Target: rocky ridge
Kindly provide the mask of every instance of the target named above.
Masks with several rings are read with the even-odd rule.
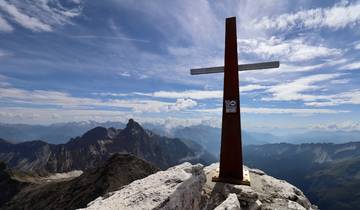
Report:
[[[360,168],[360,142],[350,142],[345,144],[319,143],[297,145],[284,143],[258,146],[248,146],[244,147],[244,160],[249,167],[256,168],[260,168],[270,175],[286,180],[297,186],[306,194],[310,201],[316,203],[320,209],[335,210],[350,210],[357,209],[360,205],[359,189],[360,187],[360,178],[359,174]]]
[[[185,161],[196,163],[198,162],[208,164],[215,161],[215,158],[205,153],[193,144],[186,144],[179,139],[160,136],[142,128],[138,123],[131,119],[124,129],[97,127],[90,130],[80,137],[73,138],[65,144],[55,145],[40,141],[34,141],[15,144],[0,139],[0,159],[6,163],[8,167],[23,171],[31,172],[35,172],[41,175],[47,175],[50,173],[61,173],[76,170],[84,170],[97,167],[105,162],[112,155],[116,153],[128,153],[133,154],[148,161],[162,169],[166,169],[171,166],[173,166]]]
[[[0,196],[0,208],[1,206],[1,205],[9,200],[15,195],[28,185],[27,183],[21,182],[11,177],[11,173],[6,169],[6,164],[2,162],[0,162],[0,187],[1,191]]]
[[[237,210],[241,209],[246,210],[264,209],[271,210],[314,210],[318,208],[309,202],[309,201],[299,189],[285,181],[274,178],[257,169],[250,169],[251,186],[246,186],[218,183],[211,182],[211,177],[217,173],[218,164],[213,164],[204,168],[201,164],[193,165],[189,163],[183,163],[183,164],[158,172],[140,180],[137,180],[117,191],[112,192],[89,203],[87,209],[105,209],[103,210],[120,209],[127,210],[146,209],[159,210],[157,209],[174,210],[190,209],[197,210],[213,209],[222,210]]]
[[[101,166],[97,168],[85,171],[78,177],[68,180],[61,180],[57,181],[53,180],[46,180],[41,183],[30,183],[8,196],[2,196],[3,200],[0,204],[0,209],[7,210],[30,209],[73,209],[86,207],[87,204],[98,197],[110,192],[118,190],[124,185],[126,185],[134,181],[145,177],[160,170],[144,160],[129,154],[115,154],[110,158]],[[13,182],[1,185],[1,181],[0,184],[2,190],[4,190],[16,187]]]

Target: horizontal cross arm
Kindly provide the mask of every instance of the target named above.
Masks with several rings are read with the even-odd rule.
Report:
[[[275,68],[279,68],[280,64],[280,62],[278,61],[273,61],[271,62],[256,63],[250,64],[244,64],[238,65],[238,71],[254,70],[263,69]],[[224,68],[223,66],[219,66],[217,67],[201,68],[195,69],[191,69],[190,71],[191,75],[205,74],[216,73],[220,73],[224,72]]]
[[[191,69],[190,71],[191,75],[206,74],[215,73],[219,73],[224,72],[224,67],[222,66],[218,66],[220,67],[213,67],[205,68]]]
[[[242,64],[238,66],[238,70],[240,71],[253,70],[264,69],[275,68],[279,68],[280,64],[280,62],[278,61],[274,61],[270,62],[257,63],[249,64]]]

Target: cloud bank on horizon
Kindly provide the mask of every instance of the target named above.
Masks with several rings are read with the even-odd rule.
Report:
[[[359,130],[360,78],[360,1],[268,1],[234,1],[181,0],[171,1],[162,0],[148,1],[113,0],[101,1],[79,0],[0,0],[0,122],[42,124],[71,121],[95,120],[100,121],[114,120],[125,121],[131,117],[141,122],[155,122],[175,126],[179,125],[206,124],[219,127],[221,120],[222,74],[190,76],[189,68],[216,66],[223,65],[224,43],[224,22],[226,17],[237,16],[239,56],[240,63],[281,60],[281,68],[240,73],[240,88],[243,126],[248,129],[265,127],[292,128],[329,128]]]

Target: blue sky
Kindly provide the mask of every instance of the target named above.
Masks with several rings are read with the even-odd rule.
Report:
[[[240,73],[242,123],[245,128],[259,131],[273,129],[303,129],[360,130],[360,84],[360,1],[280,1],[265,0],[261,1],[169,0],[138,1],[122,0],[87,1],[83,0],[0,0],[0,122],[15,123],[46,124],[60,122],[89,120],[104,121],[126,121],[130,116],[141,122],[153,122],[169,126],[203,124],[219,126],[221,121],[223,74],[190,76],[189,68],[223,66],[224,48],[224,22],[226,17],[237,16],[239,63],[245,63],[278,60],[282,63],[280,69],[252,71]]]

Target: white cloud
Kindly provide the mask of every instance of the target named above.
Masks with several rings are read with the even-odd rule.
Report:
[[[104,96],[119,97],[127,96],[130,94],[126,93],[119,93],[105,92],[101,92],[97,93],[99,92],[95,92],[91,94],[98,96],[101,96],[106,97]]]
[[[304,101],[306,106],[313,106],[317,107],[330,106],[336,106],[344,104],[351,104],[355,105],[360,104],[360,90],[358,89],[351,90],[334,94],[321,94],[321,92],[311,94],[306,92],[313,91],[320,91],[324,89],[324,86],[316,84],[322,82],[328,82],[332,84],[346,84],[350,79],[333,79],[344,75],[342,74],[318,74],[300,78],[287,83],[274,85],[267,89],[266,92],[270,93],[272,97],[263,97],[262,100],[267,101]]]
[[[9,84],[6,80],[9,78],[5,76],[0,74],[0,87],[3,87],[10,86],[10,82]]]
[[[304,72],[308,72],[324,68],[329,67],[337,66],[341,64],[345,63],[349,60],[345,59],[339,59],[334,60],[327,60],[323,61],[320,63],[312,65],[296,65],[285,63],[281,63],[280,67],[276,69],[267,69],[260,72],[263,74],[281,74],[285,73]],[[255,79],[253,79],[253,82],[261,82],[263,81],[258,81]]]
[[[197,104],[197,102],[191,99],[177,99],[175,103],[175,104],[168,106],[169,110],[174,111],[179,111],[188,109],[196,106]]]
[[[77,16],[81,13],[81,9],[78,5],[73,8],[69,9],[63,6],[59,1],[55,0],[54,1],[46,0],[31,2],[33,1],[16,1],[11,4],[4,0],[0,0],[0,9],[7,13],[13,20],[23,27],[31,30],[39,32],[44,31],[52,31],[54,26],[63,25],[69,23],[71,18]]]
[[[360,62],[355,62],[348,64],[341,67],[340,69],[345,70],[351,70],[360,69]]]
[[[335,80],[331,80],[330,83],[333,84],[346,84],[350,82],[352,80],[348,79],[339,79]]]
[[[141,39],[137,39],[128,37],[122,34],[121,35],[111,36],[107,36],[89,35],[72,35],[67,37],[78,39],[92,39],[96,40],[96,39],[113,40],[118,40],[131,41],[147,43],[149,42],[149,40]]]
[[[121,72],[117,74],[121,76],[124,77],[129,77],[132,75],[130,73],[125,71],[126,72]]]
[[[0,16],[0,31],[7,32],[12,32],[14,30],[12,26],[3,18]]]
[[[360,105],[360,90],[358,89],[354,89],[356,90],[352,90],[341,93],[330,95],[323,99],[324,100],[310,102],[306,102],[305,105],[310,106],[320,107],[327,106],[336,106],[346,104]]]
[[[10,55],[9,53],[0,49],[0,58],[3,57]]]
[[[354,49],[360,50],[360,42],[358,43],[354,46]]]
[[[189,90],[185,91],[159,91],[152,93],[138,93],[142,95],[149,96],[163,98],[183,98],[202,99],[210,99],[221,98],[223,93],[223,91],[217,90]]]
[[[254,84],[249,84],[251,85],[241,86],[240,84],[240,92],[242,93],[249,92],[257,90],[261,90],[269,88],[266,86]]]
[[[263,97],[262,100],[267,101],[304,101],[306,106],[313,106],[317,107],[330,106],[336,106],[346,104],[351,104],[355,105],[360,104],[360,90],[356,89],[348,91],[335,94],[308,93],[306,92],[312,91],[316,91],[323,90],[324,86],[316,84],[322,82],[327,82],[334,84],[344,84],[348,82],[348,79],[331,80],[342,75],[343,74],[317,74],[319,75],[314,75],[303,77],[287,83],[274,85],[266,90],[266,92],[270,93],[272,97]]]
[[[117,121],[126,123],[128,119],[132,118],[141,123],[147,123],[158,124],[170,129],[178,126],[207,125],[220,127],[221,122],[219,117],[209,116],[200,116],[198,115],[194,116],[188,115],[179,117],[173,116],[153,116],[155,115],[148,116],[141,113],[133,113],[110,110],[103,110],[93,109],[89,110],[79,109],[74,109],[38,108],[28,108],[0,107],[0,122],[5,123],[15,123],[38,124],[43,124],[58,123],[80,121],[87,121],[91,120],[99,122],[112,121]]]
[[[25,14],[20,11],[13,5],[8,3],[4,0],[0,0],[0,8],[6,12],[10,15],[11,15],[14,20],[21,25],[26,28],[30,29],[34,31],[51,31],[52,29],[53,28],[49,25],[45,23],[34,17],[29,16]]]
[[[297,100],[308,101],[312,101],[322,99],[326,99],[329,97],[327,96],[307,94],[303,92],[317,90],[321,89],[321,86],[315,85],[315,83],[326,81],[338,77],[342,74],[318,74],[316,75],[306,76],[287,83],[279,84],[273,86],[265,91],[273,95],[270,97],[265,97],[261,100],[268,101],[290,101]]]
[[[238,39],[240,51],[250,54],[254,54],[264,59],[274,59],[284,61],[289,61],[293,62],[311,60],[311,59],[320,58],[339,55],[342,53],[341,50],[333,48],[328,48],[320,44],[314,43],[307,43],[304,39],[300,39],[284,40],[274,37],[270,37],[269,39],[260,38],[256,39]]]
[[[258,114],[292,114],[296,115],[307,116],[317,114],[332,114],[343,113],[350,112],[346,110],[342,110],[322,109],[307,109],[287,108],[272,108],[254,107],[256,108],[250,107],[240,107],[241,113]],[[210,109],[199,109],[195,111],[210,113],[221,114],[222,110],[222,108],[214,108]]]
[[[132,94],[135,94],[145,96],[155,97],[162,98],[188,98],[201,100],[208,99],[219,99],[223,97],[223,90],[188,90],[184,91],[158,91],[151,93],[144,93],[136,92]],[[240,86],[240,92],[242,93],[249,92],[257,90],[267,89],[269,87],[265,86],[253,84],[252,84],[244,86]]]
[[[360,122],[350,121],[343,121],[345,122],[331,123],[327,123],[319,124],[311,126],[313,130],[314,129],[321,130],[338,131],[360,131]]]
[[[40,124],[45,124],[61,122],[81,121],[94,120],[99,122],[108,121],[122,121],[127,119],[131,117],[126,113],[120,111],[100,110],[92,110],[70,109],[66,109],[44,108],[40,109],[34,108],[16,108],[0,107],[0,121],[4,123],[17,123]]]
[[[146,112],[162,112],[179,111],[187,109],[197,105],[196,101],[189,99],[179,99],[175,102],[166,102],[155,100],[149,100],[131,99],[127,100],[113,99],[104,100],[95,98],[75,97],[63,92],[54,91],[36,90],[32,91],[9,87],[0,87],[0,100],[8,102],[23,105],[30,104],[46,106],[60,106],[64,108],[86,108],[90,109],[98,107],[108,107],[123,108],[132,110],[137,113]]]
[[[332,7],[328,8],[321,8],[305,10],[302,10],[295,13],[287,13],[280,15],[276,17],[263,17],[262,19],[253,21],[250,25],[258,29],[272,29],[281,30],[302,29],[311,29],[324,27],[334,29],[344,28],[344,27],[357,25],[360,21],[360,3],[357,2],[352,4],[337,4]]]
[[[321,109],[304,109],[286,108],[253,108],[245,107],[240,109],[245,113],[260,114],[290,114],[303,115],[308,116],[306,115],[321,114],[332,114],[348,112],[349,111],[341,110]]]

